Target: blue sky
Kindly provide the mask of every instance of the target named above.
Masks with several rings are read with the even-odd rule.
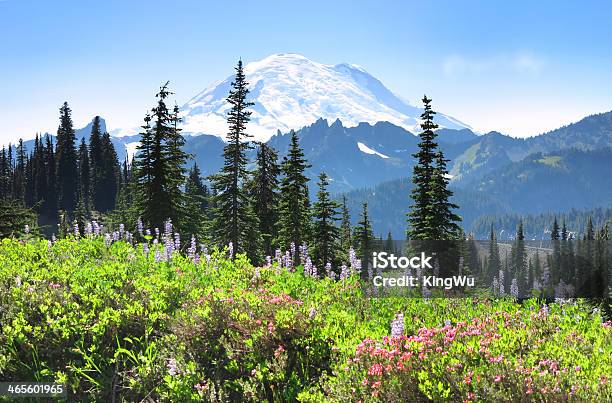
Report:
[[[72,105],[76,127],[84,126],[96,113],[106,118],[110,128],[137,126],[153,100],[154,89],[169,79],[180,105],[213,82],[229,75],[239,56],[246,62],[264,58],[271,53],[294,52],[328,65],[343,62],[359,64],[395,92],[417,105],[424,92],[434,99],[436,108],[469,124],[480,131],[497,130],[517,136],[532,135],[567,124],[589,114],[612,110],[612,2],[509,1],[304,1],[211,2],[207,1],[124,1],[0,0],[0,75],[5,96],[0,97],[0,143],[33,137],[36,131],[56,131],[59,107],[65,99]]]

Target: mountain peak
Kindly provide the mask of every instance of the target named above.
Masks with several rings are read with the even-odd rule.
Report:
[[[373,123],[387,121],[410,130],[419,124],[421,109],[411,105],[397,96],[360,66],[347,63],[332,65],[321,64],[297,53],[277,53],[260,60],[247,63],[244,68],[250,91],[249,98],[256,103],[252,109],[251,121],[247,126],[247,132],[253,135],[255,140],[266,141],[278,131],[287,132],[305,127],[322,118],[330,123],[340,119],[345,127],[353,127],[362,122]],[[225,101],[234,77],[233,75],[199,93],[182,107],[183,127],[185,133],[200,133],[213,134],[224,137],[227,132],[226,115],[230,105]],[[436,123],[449,128],[463,128],[467,126],[439,112]]]

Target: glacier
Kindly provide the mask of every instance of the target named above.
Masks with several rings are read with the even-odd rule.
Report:
[[[292,53],[280,53],[246,64],[244,68],[250,91],[249,99],[254,102],[251,119],[246,131],[253,136],[253,140],[265,142],[278,132],[298,130],[322,118],[330,123],[340,119],[345,127],[354,127],[363,122],[373,124],[386,121],[412,132],[418,132],[419,119],[422,109],[412,105],[391,91],[378,80],[359,66],[346,63],[327,65],[315,62],[301,55]],[[181,109],[182,126],[184,134],[212,134],[224,138],[227,132],[226,114],[230,106],[226,100],[234,75],[211,85],[188,101]],[[435,120],[441,127],[453,129],[469,128],[469,126],[445,114],[438,113]]]

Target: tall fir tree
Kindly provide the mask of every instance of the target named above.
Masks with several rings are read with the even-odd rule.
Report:
[[[278,192],[280,168],[278,162],[278,158],[276,150],[272,147],[264,143],[259,143],[256,161],[256,168],[250,188],[251,197],[253,201],[253,208],[258,217],[259,223],[259,231],[262,237],[263,251],[265,255],[273,256],[275,247],[274,241],[277,237],[278,204],[279,196]]]
[[[284,157],[281,167],[283,175],[280,189],[278,243],[281,248],[288,250],[293,242],[296,245],[301,245],[309,240],[310,226],[310,216],[309,211],[310,207],[308,185],[309,180],[305,175],[305,170],[310,167],[299,144],[299,140],[297,135],[293,130],[291,133],[291,140],[288,155]]]
[[[6,199],[10,198],[10,192],[11,176],[12,172],[8,161],[7,152],[4,146],[0,155],[0,199]]]
[[[453,211],[460,207],[450,201],[454,193],[448,188],[449,182],[449,173],[446,166],[448,160],[444,158],[443,151],[439,150],[436,154],[434,174],[432,181],[431,191],[433,210],[433,220],[437,234],[435,239],[442,240],[458,239],[462,231],[461,227],[457,223],[461,221],[461,217]]]
[[[102,183],[104,172],[104,164],[102,144],[102,134],[100,122],[100,117],[96,116],[93,120],[89,143],[90,186],[91,200],[91,209],[98,211],[104,211],[108,206],[106,200],[107,196],[103,187]]]
[[[339,204],[331,198],[328,189],[329,182],[326,174],[323,171],[319,176],[317,199],[313,206],[313,237],[314,255],[315,263],[321,267],[329,263],[334,267],[337,267],[339,262],[338,255],[340,233],[340,229],[336,224],[339,218]]]
[[[43,154],[45,169],[46,191],[40,211],[40,216],[39,218],[41,227],[44,226],[47,231],[52,233],[55,229],[55,225],[58,219],[58,200],[57,187],[56,162],[54,146],[50,136],[48,134],[45,139],[45,144]]]
[[[102,136],[101,142],[102,152],[102,166],[98,186],[104,193],[98,210],[102,212],[107,212],[115,208],[118,189],[118,183],[120,171],[118,159],[116,151],[110,137],[109,133],[105,132]]]
[[[490,235],[489,240],[489,247],[488,260],[487,271],[485,279],[487,280],[487,284],[492,284],[493,278],[497,276],[502,267],[497,239],[493,225],[491,225]]]
[[[87,212],[89,212],[91,207],[91,170],[89,158],[89,150],[83,137],[79,149],[78,171],[79,175],[78,188],[78,194],[79,200],[82,204],[82,208]]]
[[[184,139],[180,133],[178,126],[179,121],[177,108],[170,110],[166,104],[168,96],[173,93],[169,91],[167,82],[156,95],[158,104],[152,109],[152,115],[146,117],[135,163],[136,167],[135,171],[138,201],[137,200],[138,212],[143,222],[155,228],[162,228],[166,220],[170,219],[179,229],[183,218],[184,208],[184,195],[182,191],[187,154],[181,148],[184,143]]]
[[[220,245],[233,244],[233,253],[247,252],[252,260],[258,256],[253,243],[261,242],[261,237],[254,232],[259,226],[247,193],[246,186],[250,178],[250,173],[247,169],[247,162],[246,151],[251,148],[247,140],[252,137],[246,131],[246,126],[250,120],[251,112],[248,108],[255,105],[247,99],[249,91],[241,60],[239,60],[234,78],[227,101],[231,106],[227,119],[229,130],[227,136],[227,144],[224,148],[224,165],[220,173],[212,176],[212,186],[216,192],[213,230],[216,243]]]
[[[209,195],[207,187],[202,183],[201,172],[196,162],[189,171],[185,186],[185,197],[187,208],[185,214],[185,219],[181,231],[189,236],[194,235],[200,239],[204,239],[205,231],[207,222],[207,212]]]
[[[13,187],[13,198],[18,201],[23,205],[25,205],[25,196],[26,168],[27,156],[25,147],[22,139],[19,139],[18,146],[16,152],[16,163],[13,172],[12,189]]]
[[[63,105],[60,109],[60,125],[57,132],[56,159],[56,172],[59,208],[71,214],[75,209],[77,201],[77,186],[78,182],[77,153],[75,143],[75,133],[71,116],[71,110],[65,101]]]
[[[527,268],[527,253],[525,244],[524,229],[522,219],[519,222],[515,239],[512,245],[511,256],[511,276],[505,276],[505,289],[508,291],[512,280],[516,278],[520,293],[524,292],[528,287],[528,276],[529,274]]]
[[[362,279],[367,279],[368,271],[371,261],[371,256],[374,246],[374,237],[368,211],[368,205],[366,201],[362,206],[362,210],[360,219],[354,231],[354,240],[356,248],[356,252],[359,259],[361,259],[362,267],[361,275]]]
[[[352,235],[350,217],[346,196],[344,194],[342,197],[341,211],[340,240],[341,251],[343,254],[344,261],[348,255],[348,251],[352,246]]]
[[[408,217],[409,224],[407,234],[409,239],[416,240],[433,240],[456,239],[460,229],[456,222],[460,221],[460,217],[452,211],[458,207],[449,201],[453,193],[448,189],[448,172],[446,168],[446,160],[436,141],[437,135],[435,131],[439,126],[433,122],[435,113],[431,106],[431,100],[424,96],[423,100],[424,106],[424,111],[421,116],[421,126],[422,130],[420,134],[419,151],[412,155],[418,160],[413,169],[413,179],[414,187],[411,194],[413,201]]]

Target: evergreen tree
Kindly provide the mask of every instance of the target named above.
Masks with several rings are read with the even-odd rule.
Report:
[[[313,206],[313,217],[314,221],[313,226],[314,257],[316,265],[323,267],[330,262],[335,268],[338,264],[338,257],[337,253],[340,236],[340,229],[336,224],[339,206],[338,203],[331,199],[329,192],[327,188],[329,184],[327,176],[323,171],[319,176],[317,199]]]
[[[6,199],[10,198],[11,194],[11,178],[12,172],[8,160],[7,155],[6,148],[3,147],[0,156],[0,199]]]
[[[352,245],[352,240],[351,227],[350,216],[347,204],[346,196],[344,194],[342,197],[341,212],[340,241],[341,251],[345,260],[348,255],[348,252]]]
[[[556,283],[563,277],[561,273],[561,254],[560,235],[560,231],[557,219],[555,216],[551,233],[551,239],[553,250],[552,261],[551,269],[552,267],[553,281]]]
[[[25,205],[25,175],[27,158],[26,153],[25,147],[22,139],[19,139],[19,144],[17,148],[16,166],[13,172],[13,179],[12,183],[13,191],[13,198],[18,201]]]
[[[111,213],[111,219],[114,224],[129,223],[136,223],[140,217],[133,205],[134,199],[133,194],[134,184],[133,182],[132,167],[128,162],[127,155],[122,166],[120,175],[118,177],[118,189],[115,208]]]
[[[426,97],[423,98],[424,110],[421,116],[422,120],[419,147],[419,151],[412,155],[418,160],[413,169],[413,180],[414,186],[411,196],[414,202],[408,215],[409,228],[407,234],[409,239],[418,240],[433,240],[456,239],[460,229],[456,223],[461,218],[451,211],[458,207],[449,201],[452,193],[448,188],[448,172],[446,168],[446,161],[435,140],[437,136],[435,131],[438,127],[433,121],[435,113],[430,106],[431,100]]]
[[[513,279],[517,279],[520,292],[524,292],[528,286],[527,257],[524,239],[523,223],[520,219],[516,237],[512,246],[511,257],[511,276],[507,276],[505,287],[508,291],[512,280]]]
[[[78,171],[77,166],[77,153],[75,145],[75,132],[74,132],[70,109],[66,101],[60,109],[60,125],[57,132],[56,159],[57,181],[59,208],[70,213],[74,211],[76,206],[77,198]]]
[[[39,221],[41,226],[49,227],[49,231],[53,231],[58,218],[58,202],[56,169],[56,165],[54,147],[51,138],[47,135],[45,139],[45,144],[43,154],[44,165],[45,169],[46,191],[44,196],[42,196],[43,202],[40,211]]]
[[[461,217],[452,211],[460,207],[449,201],[454,193],[448,189],[449,179],[449,173],[446,167],[448,160],[444,158],[443,152],[439,150],[436,154],[436,163],[431,189],[433,219],[437,234],[435,239],[440,240],[453,239],[457,239],[462,230],[457,223],[461,221]]]
[[[78,173],[79,173],[78,191],[79,201],[82,205],[82,209],[86,212],[90,211],[91,203],[90,198],[91,192],[90,181],[91,177],[89,155],[89,151],[84,139],[82,139],[79,149]]]
[[[362,206],[362,211],[360,219],[357,226],[354,231],[354,239],[356,246],[356,252],[359,259],[361,259],[362,265],[361,277],[367,280],[368,270],[371,260],[371,256],[374,245],[374,237],[368,211],[368,205],[366,201]]]
[[[305,158],[296,133],[292,130],[290,147],[287,155],[283,160],[281,167],[283,174],[283,178],[281,182],[281,187],[279,207],[279,244],[283,249],[288,250],[291,244],[301,245],[309,239],[310,209],[308,186],[308,179],[305,175],[305,170],[310,167]]]
[[[277,237],[278,202],[279,198],[278,192],[280,168],[278,164],[278,157],[276,151],[270,146],[264,143],[259,143],[259,148],[257,154],[257,167],[253,179],[250,191],[253,202],[253,208],[259,219],[259,231],[262,237],[264,255],[274,256],[274,241]]]
[[[204,237],[206,222],[206,215],[208,204],[208,200],[209,196],[207,187],[202,183],[201,172],[196,162],[189,171],[185,186],[185,196],[187,208],[184,223],[181,231],[188,236],[194,235],[201,239]]]
[[[135,193],[139,207],[139,215],[146,206],[151,197],[151,187],[153,175],[153,169],[152,152],[154,143],[153,132],[151,126],[151,117],[148,113],[144,119],[144,124],[141,126],[142,130],[140,134],[140,141],[137,147],[133,163]]]
[[[24,208],[20,202],[12,199],[0,199],[0,239],[2,238],[15,236],[16,237],[21,237],[25,235],[25,229],[27,224],[30,228],[30,232],[34,229],[36,221],[36,214],[30,209]]]
[[[89,143],[90,186],[91,200],[91,209],[98,211],[104,211],[108,208],[107,197],[102,184],[105,171],[102,144],[102,134],[100,124],[100,117],[96,116],[93,120]]]
[[[493,225],[491,225],[489,244],[488,263],[486,277],[487,284],[491,284],[494,277],[498,276],[499,271],[502,267],[497,240]]]
[[[185,139],[181,134],[181,130],[178,126],[180,122],[178,106],[175,103],[171,116],[171,123],[170,138],[166,141],[167,155],[167,173],[168,187],[167,192],[170,197],[170,210],[175,213],[177,225],[181,226],[187,208],[183,191],[187,170],[185,166],[187,161],[191,156],[184,151]]]
[[[115,208],[118,189],[118,183],[120,172],[119,164],[117,154],[112,142],[109,134],[106,132],[102,135],[101,142],[102,155],[101,167],[98,178],[98,190],[104,193],[99,198],[98,212],[107,212]]]
[[[165,221],[169,219],[180,228],[184,213],[185,205],[184,195],[182,191],[185,170],[184,165],[188,155],[181,150],[184,140],[178,127],[178,110],[176,106],[171,112],[167,107],[166,100],[171,93],[168,89],[168,81],[156,95],[158,104],[152,110],[152,117],[146,116],[138,152],[136,156],[135,169],[138,211],[144,223],[156,228],[162,228]]]
[[[47,184],[44,148],[42,137],[37,135],[35,141],[35,145],[33,157],[32,170],[33,189],[34,199],[39,204],[38,209],[39,213],[42,212],[43,207],[47,194]],[[42,224],[39,218],[39,225],[43,225]]]
[[[251,112],[248,108],[255,104],[246,100],[249,92],[241,59],[236,68],[236,74],[227,100],[231,106],[227,120],[229,127],[227,138],[228,143],[224,148],[224,165],[220,173],[212,176],[212,185],[216,192],[215,209],[215,219],[213,225],[214,236],[218,245],[225,245],[231,242],[235,253],[244,252],[251,248],[251,257],[253,261],[253,246],[247,243],[257,241],[257,234],[250,232],[259,227],[256,216],[253,211],[245,186],[249,180],[249,173],[246,168],[247,162],[246,152],[250,147],[248,140],[251,136],[246,131],[246,126],[250,119]]]

